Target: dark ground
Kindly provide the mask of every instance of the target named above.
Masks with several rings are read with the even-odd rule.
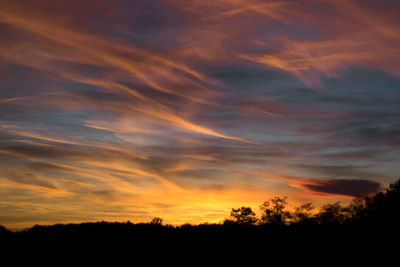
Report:
[[[45,260],[56,256],[59,261],[68,261],[78,256],[97,261],[103,259],[129,259],[134,262],[139,258],[148,262],[162,262],[162,258],[181,261],[190,258],[190,265],[208,259],[213,256],[233,262],[260,260],[266,264],[278,260],[283,263],[295,260],[317,262],[316,256],[325,258],[318,265],[325,265],[332,261],[344,258],[367,262],[375,260],[383,261],[391,258],[398,262],[400,227],[400,182],[398,181],[385,190],[372,197],[363,199],[358,208],[351,211],[345,207],[339,212],[326,209],[311,217],[294,222],[264,221],[245,223],[234,216],[223,224],[210,224],[173,226],[156,223],[102,222],[45,226],[37,226],[17,232],[12,232],[3,227],[0,228],[0,244],[3,257],[12,256],[14,262],[30,260]],[[347,217],[342,216],[346,210]]]

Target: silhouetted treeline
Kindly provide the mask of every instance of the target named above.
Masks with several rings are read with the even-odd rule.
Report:
[[[224,220],[224,225],[234,224],[261,225],[280,225],[287,226],[302,225],[306,224],[311,225],[339,225],[362,224],[368,224],[381,225],[387,227],[394,226],[399,224],[400,206],[400,180],[390,185],[385,191],[377,192],[373,197],[365,197],[355,198],[349,205],[343,206],[338,202],[322,206],[318,212],[313,212],[314,208],[313,203],[306,203],[294,209],[294,211],[289,211],[287,197],[274,197],[269,201],[265,201],[260,207],[261,213],[261,217],[257,218],[254,211],[249,207],[243,207],[231,210],[230,218]]]
[[[164,224],[161,218],[156,217],[149,223],[113,222],[101,222],[74,224],[59,224],[48,226],[36,226],[16,232],[11,232],[0,225],[0,241],[3,246],[18,248],[44,246],[54,248],[58,246],[66,246],[83,249],[119,246],[126,250],[132,251],[155,250],[170,250],[187,251],[200,249],[214,251],[229,249],[232,251],[278,249],[303,249],[308,246],[314,249],[321,250],[326,246],[332,246],[339,243],[342,249],[350,249],[354,246],[370,246],[373,238],[379,237],[392,238],[396,243],[399,236],[400,214],[400,179],[387,189],[377,193],[373,196],[354,199],[349,205],[343,206],[339,203],[328,204],[315,211],[312,203],[306,203],[289,212],[287,198],[276,197],[260,205],[261,216],[257,218],[255,212],[249,207],[234,208],[224,222],[219,224],[212,224],[208,223],[196,225],[187,224],[176,226]],[[381,247],[389,244],[382,242]]]

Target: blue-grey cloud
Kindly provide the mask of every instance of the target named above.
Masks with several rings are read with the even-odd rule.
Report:
[[[367,196],[376,193],[380,188],[380,183],[375,181],[359,179],[354,180],[336,179],[330,180],[321,180],[315,181],[311,184],[306,184],[305,187],[313,191],[318,192],[332,194],[346,195],[347,196],[356,197]]]

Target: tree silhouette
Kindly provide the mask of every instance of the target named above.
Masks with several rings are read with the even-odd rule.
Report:
[[[243,207],[236,209],[232,208],[231,214],[230,215],[232,219],[226,219],[224,223],[226,224],[231,223],[235,223],[245,225],[251,225],[256,223],[257,221],[255,214],[250,207]]]
[[[347,207],[348,216],[349,216],[348,220],[352,221],[356,221],[361,219],[364,215],[366,207],[365,202],[365,198],[360,198],[360,197],[352,200],[352,201]]]
[[[400,179],[390,185],[389,188],[384,191],[379,192],[372,197],[365,198],[365,207],[363,215],[363,220],[368,220],[375,223],[397,225],[400,223]]]
[[[291,216],[290,212],[286,210],[287,204],[288,206],[287,197],[275,197],[270,200],[271,201],[265,201],[260,207],[261,212],[262,210],[261,222],[265,224],[269,223],[270,224],[287,224],[288,220],[292,217]]]
[[[332,204],[327,204],[321,207],[321,208],[320,212],[316,215],[317,221],[321,224],[342,224],[346,222],[351,216],[349,209],[347,207],[343,207],[340,203],[341,202],[337,202]]]
[[[163,221],[163,219],[158,217],[154,217],[150,222],[150,224],[155,225],[162,225]]]
[[[294,212],[291,216],[293,220],[294,223],[301,223],[310,222],[313,220],[313,216],[312,211],[315,208],[311,202],[307,203],[306,203],[298,207],[296,207]]]

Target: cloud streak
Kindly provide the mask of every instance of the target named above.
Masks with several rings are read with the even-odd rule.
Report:
[[[331,194],[336,194],[348,196],[353,197],[359,197],[368,196],[373,194],[377,192],[380,188],[380,183],[374,181],[366,180],[343,180],[337,179],[335,180],[325,180],[316,181],[313,183],[305,184],[304,186],[309,189],[316,192]]]

